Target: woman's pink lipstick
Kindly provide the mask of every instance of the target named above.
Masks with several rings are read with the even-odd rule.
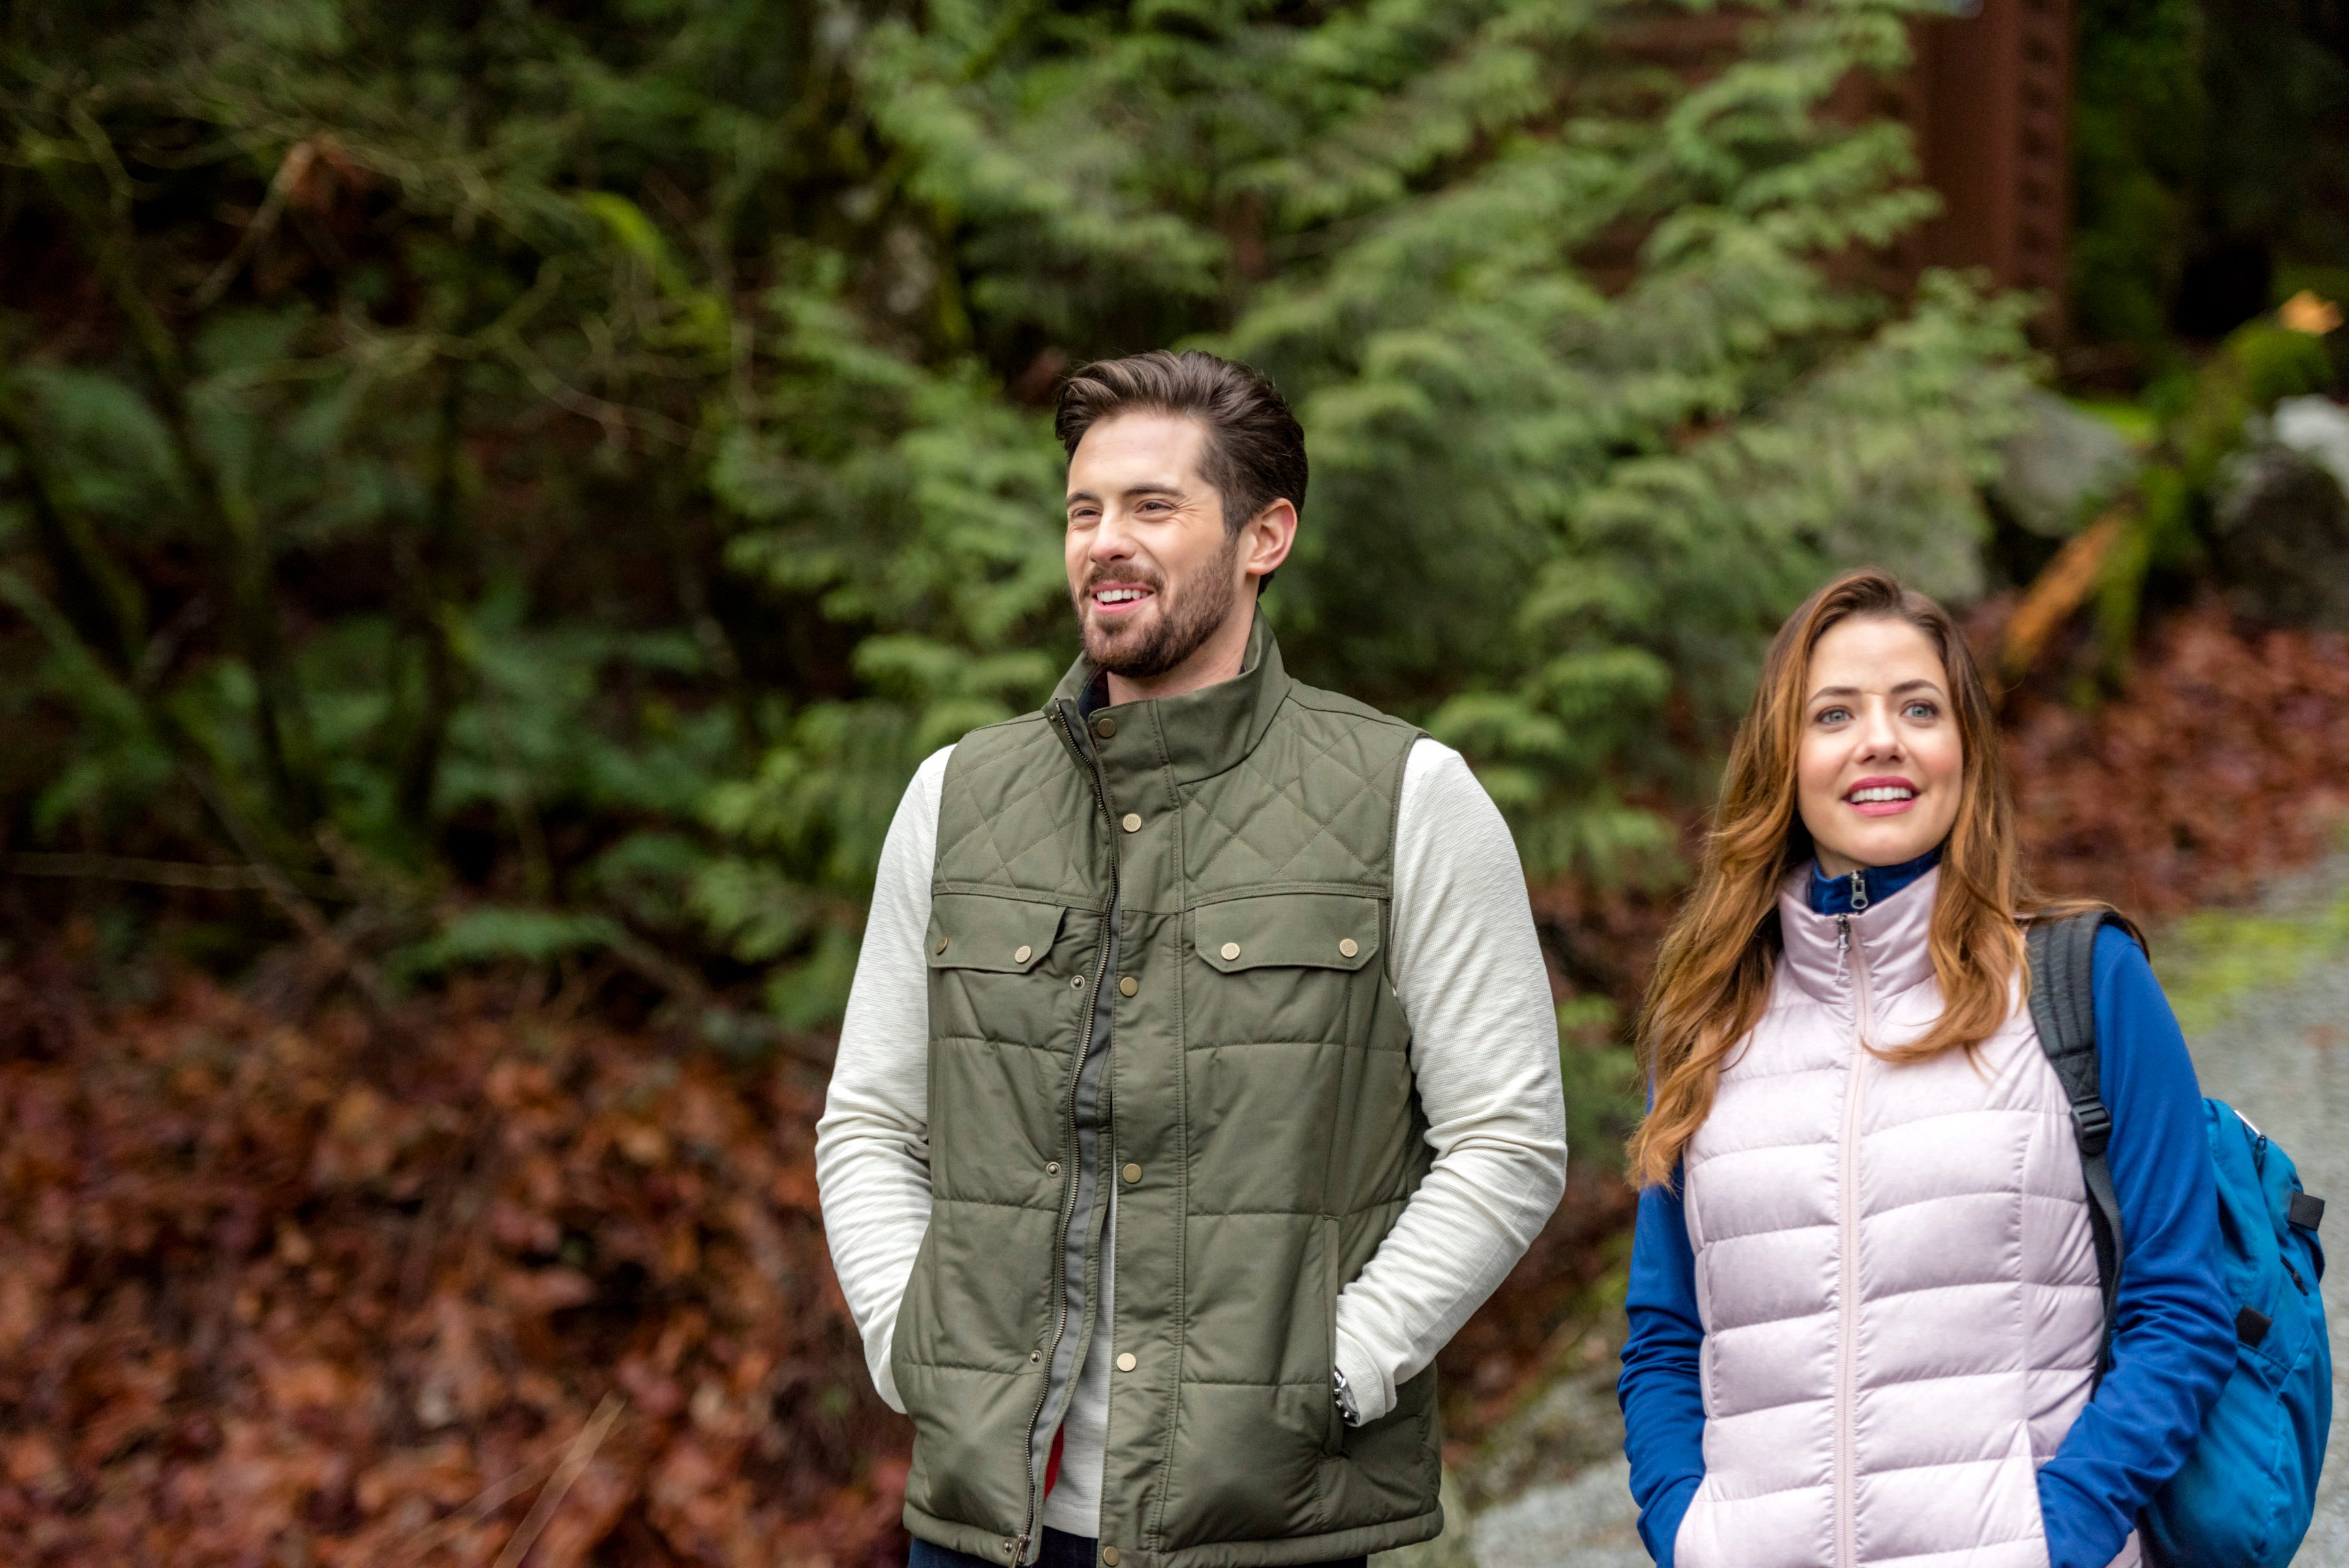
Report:
[[[1844,794],[1844,802],[1863,816],[1882,817],[1902,814],[1913,807],[1919,792],[1911,781],[1902,777],[1886,775],[1865,777],[1853,784]]]

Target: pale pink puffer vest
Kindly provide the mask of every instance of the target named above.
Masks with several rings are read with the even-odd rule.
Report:
[[[1860,1039],[1886,1047],[1918,1039],[1941,1010],[1927,942],[1938,871],[1851,917],[1819,916],[1807,907],[1807,867],[1781,891],[1785,949],[1764,1019],[1724,1069],[1711,1115],[1685,1150],[1685,1204],[1702,1322],[1705,1477],[1675,1539],[1677,1568],[2044,1568],[2048,1562],[2034,1480],[2090,1396],[2103,1314],[2077,1147],[2064,1094],[2023,1005],[1979,1050],[1899,1066],[1862,1052]],[[2137,1568],[2140,1550],[2132,1534],[2113,1568]]]

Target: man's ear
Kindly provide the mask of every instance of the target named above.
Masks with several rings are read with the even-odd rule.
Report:
[[[1242,527],[1239,554],[1245,574],[1257,580],[1258,587],[1289,556],[1299,521],[1292,502],[1278,498],[1261,510]]]

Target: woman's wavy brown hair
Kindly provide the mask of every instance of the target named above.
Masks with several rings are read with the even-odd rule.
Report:
[[[1629,1144],[1630,1175],[1641,1185],[1671,1181],[1685,1145],[1709,1115],[1723,1063],[1760,1019],[1782,945],[1777,900],[1785,876],[1812,858],[1814,843],[1797,811],[1795,774],[1811,654],[1827,630],[1850,618],[1886,618],[1911,624],[1936,647],[1946,674],[1962,748],[1960,809],[1943,850],[1929,945],[1945,1009],[1932,1029],[1912,1044],[1876,1054],[1891,1060],[1915,1060],[1977,1045],[2006,1022],[2026,952],[2018,918],[2070,909],[2041,900],[2024,880],[1992,696],[1959,628],[1942,607],[1878,569],[1847,572],[1817,591],[1785,622],[1771,643],[1756,693],[1733,742],[1696,883],[1662,944],[1639,1020],[1638,1048],[1653,1104]]]

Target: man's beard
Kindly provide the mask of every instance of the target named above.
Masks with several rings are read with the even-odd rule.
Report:
[[[1171,587],[1160,574],[1097,572],[1075,597],[1084,655],[1095,667],[1125,679],[1149,679],[1174,670],[1193,655],[1226,619],[1236,600],[1238,586],[1233,568],[1240,541],[1234,534],[1217,557]],[[1094,589],[1120,582],[1152,587],[1161,607],[1147,629],[1107,631],[1088,612]]]

